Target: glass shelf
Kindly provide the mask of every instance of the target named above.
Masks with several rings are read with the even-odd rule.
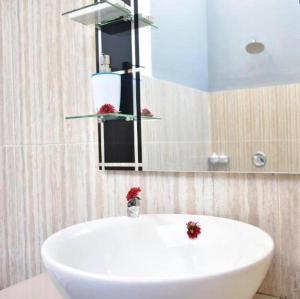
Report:
[[[154,24],[153,18],[149,17],[150,16],[146,17],[140,14],[138,15],[139,21],[139,25],[140,29],[142,27],[150,26],[156,29],[157,29],[159,28],[155,25]]]
[[[133,121],[137,120],[138,118],[137,116],[129,114],[114,113],[110,113],[108,114],[93,114],[81,115],[69,116],[65,118],[68,119],[77,119],[92,118],[96,118],[101,121],[103,122],[108,121],[118,120]],[[141,120],[161,120],[161,118],[153,116],[141,116]]]
[[[133,74],[138,72],[142,72],[140,71],[147,69],[143,66],[133,66],[127,69],[124,69],[116,71],[106,72],[109,74],[117,74],[121,75],[128,74]],[[100,72],[96,73],[95,73],[92,75],[101,74],[101,72]],[[132,78],[132,80],[137,80],[136,78]],[[102,73],[103,75],[103,72]]]
[[[120,0],[101,0],[100,2],[89,5],[64,13],[63,12],[63,16],[69,17],[71,19],[85,25],[99,24],[109,22],[115,19],[122,18],[127,16],[131,16],[131,8],[124,2]]]
[[[84,25],[96,25],[97,28],[100,29],[105,26],[110,25],[121,22],[128,21],[134,21],[134,16],[131,7],[121,0],[101,0],[100,2],[89,5],[73,10],[63,13],[63,16],[65,16]],[[151,26],[157,28],[153,23],[152,17],[147,17],[140,14],[138,15],[139,23],[139,27]]]
[[[104,27],[108,25],[111,25],[126,21],[129,21],[134,22],[134,15],[130,15],[132,14],[115,19],[108,21],[95,24],[97,28],[101,30]],[[156,29],[158,29],[158,27],[156,26],[151,18],[151,17],[144,16],[140,14],[138,16],[139,24],[139,28],[150,26]]]

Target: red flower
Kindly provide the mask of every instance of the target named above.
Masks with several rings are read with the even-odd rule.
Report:
[[[149,109],[145,108],[143,110],[142,108],[141,115],[144,116],[149,116],[149,117],[153,116],[153,115]]]
[[[105,104],[101,106],[97,114],[104,114],[115,113],[116,111],[115,107],[113,105],[109,104]]]
[[[138,198],[139,193],[141,192],[141,188],[139,187],[134,187],[132,188],[131,188],[127,194],[126,199],[127,197],[127,201],[129,201],[135,198]]]
[[[191,221],[187,223],[187,235],[188,235],[190,239],[195,239],[197,238],[200,233],[201,235],[201,228],[198,224],[197,222],[193,222]]]

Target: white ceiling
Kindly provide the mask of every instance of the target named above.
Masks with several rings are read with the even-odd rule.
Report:
[[[160,28],[152,31],[153,69],[153,76],[205,90],[222,90],[292,83],[300,82],[300,6],[298,0],[184,0],[184,7],[181,0],[151,0],[151,12]],[[253,38],[265,44],[265,51],[258,55],[251,55],[245,51],[245,47]],[[185,72],[177,72],[182,67]]]
[[[300,82],[300,6],[298,0],[207,0],[208,35],[208,57],[209,89],[216,90],[225,89]],[[246,44],[255,39],[265,44],[265,50],[262,54],[256,55],[251,55],[245,51]]]

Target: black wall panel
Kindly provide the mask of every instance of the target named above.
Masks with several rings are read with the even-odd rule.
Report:
[[[135,51],[137,61],[134,63],[139,64],[139,51],[138,24],[136,19],[134,39],[133,41],[132,26],[132,22],[128,21],[124,21],[102,27],[100,37],[101,35],[102,53],[107,54],[111,56],[112,71],[126,70],[132,68],[133,62],[132,52]],[[134,122],[130,121],[119,120],[117,121],[107,121],[104,125],[105,163],[135,163]],[[135,89],[137,100],[136,104],[139,112],[140,110],[140,77],[138,73],[135,79],[130,73],[122,75],[121,81],[121,97],[120,112],[126,114],[135,114],[133,99],[134,92],[133,87]],[[139,118],[138,123],[138,141],[139,162],[142,163],[141,156],[142,152],[141,145],[141,123]],[[117,167],[106,167],[107,170],[113,169],[134,170],[134,167],[122,167],[118,165]],[[101,163],[101,134],[99,124],[99,159]],[[137,11],[137,0],[134,1],[135,11]],[[131,0],[122,0],[126,3],[130,5]],[[136,84],[133,84],[133,79],[136,80]],[[132,47],[134,44],[134,50]],[[98,49],[98,55],[100,54]]]
[[[102,52],[111,56],[112,71],[128,69],[132,67],[132,23],[128,21],[117,23],[103,27],[101,31],[101,36]],[[134,123],[121,120],[117,121],[109,121],[104,124],[105,152],[105,163],[134,163],[135,159],[134,146]],[[124,74],[121,79],[121,97],[120,112],[126,114],[133,114],[133,91],[132,74]],[[131,1],[124,1],[129,5]],[[98,140],[101,141],[101,135]],[[101,161],[101,154],[100,156],[100,163]]]

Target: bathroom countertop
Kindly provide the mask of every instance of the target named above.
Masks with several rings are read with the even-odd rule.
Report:
[[[0,299],[63,299],[61,295],[60,295],[51,281],[47,273],[44,273],[33,278],[22,282],[10,287],[0,291]]]
[[[61,295],[60,295],[51,281],[47,273],[44,273],[33,278],[22,282],[1,291],[0,292],[0,299],[63,299]],[[257,295],[254,299],[268,299],[277,298],[262,295]]]

